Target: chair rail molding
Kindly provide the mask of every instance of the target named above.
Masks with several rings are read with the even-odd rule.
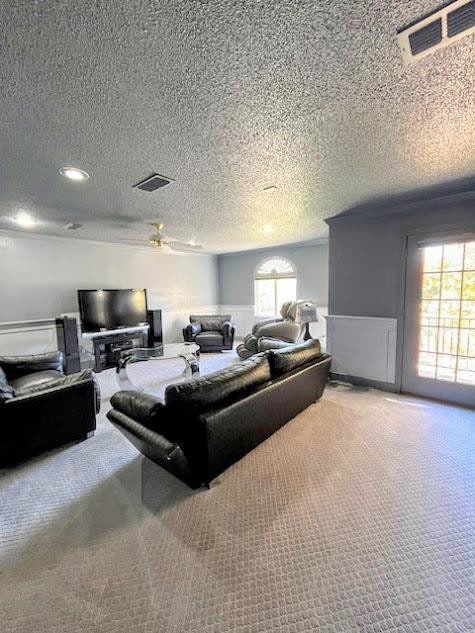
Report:
[[[17,355],[42,353],[58,349],[56,330],[55,317],[23,321],[0,322],[0,355]],[[189,322],[189,315],[195,313],[209,314],[218,313],[221,308],[219,305],[201,305],[162,311],[162,322],[164,343],[178,342],[183,341],[182,330]],[[80,338],[80,347],[82,351],[89,349],[90,343],[80,337],[79,314],[74,312],[68,312],[57,316],[67,316],[76,318],[78,325],[78,334]]]
[[[332,356],[332,373],[360,378],[368,380],[394,384],[396,380],[397,319],[393,318],[334,315],[327,315],[327,350]]]
[[[58,348],[56,333],[55,318],[0,323],[0,355],[17,355],[42,353],[54,350]]]

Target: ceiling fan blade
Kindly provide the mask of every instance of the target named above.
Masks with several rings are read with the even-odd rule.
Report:
[[[171,240],[166,242],[171,249],[175,251],[188,252],[193,252],[202,250],[203,247],[200,245],[194,245],[184,242],[180,242],[175,240]]]
[[[145,245],[150,245],[150,244],[149,240],[145,239],[138,239],[128,238],[130,239],[125,238],[121,238],[117,240],[122,243],[132,243],[132,242]]]

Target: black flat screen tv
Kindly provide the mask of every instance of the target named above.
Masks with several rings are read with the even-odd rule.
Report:
[[[96,332],[121,328],[145,325],[147,321],[147,298],[145,289],[87,290],[80,289],[78,293],[78,300],[82,332]]]

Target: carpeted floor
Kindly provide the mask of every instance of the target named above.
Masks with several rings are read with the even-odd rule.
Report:
[[[475,536],[474,487],[475,413],[453,407],[370,390],[338,386],[327,388],[325,396],[212,483],[211,490],[192,491],[145,458],[105,419],[108,398],[115,389],[112,371],[100,375],[105,398],[95,437],[2,473],[0,485],[2,557],[0,580],[0,628],[3,633],[260,633],[278,631],[289,633],[467,633],[475,630],[474,602]],[[233,361],[233,355],[203,355],[204,373]],[[177,367],[164,363],[160,372],[177,372]]]

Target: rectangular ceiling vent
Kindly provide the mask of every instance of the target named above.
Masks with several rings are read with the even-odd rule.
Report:
[[[136,184],[133,188],[149,192],[152,192],[165,186],[174,181],[169,178],[162,176],[158,174],[153,174],[146,179]]]
[[[443,8],[412,25],[398,32],[398,40],[404,63],[409,64],[451,44],[461,38],[475,33],[475,0],[456,0]]]

